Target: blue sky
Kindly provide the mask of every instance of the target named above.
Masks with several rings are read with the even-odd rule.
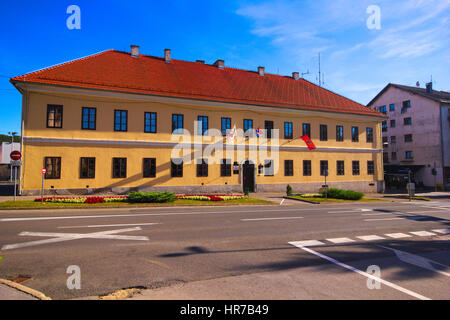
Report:
[[[445,0],[349,1],[337,0],[269,1],[210,0],[202,1],[189,0],[171,1],[118,1],[47,0],[29,1],[0,1],[0,51],[0,133],[20,130],[21,96],[9,82],[8,78],[112,48],[128,51],[130,43],[140,45],[143,54],[162,56],[164,48],[171,48],[173,59],[191,60],[202,59],[209,63],[224,58],[227,66],[255,70],[260,65],[266,67],[266,72],[290,76],[293,71],[310,72],[304,79],[317,83],[318,53],[321,52],[321,64],[325,82],[324,87],[366,105],[388,82],[414,85],[418,80],[423,87],[432,75],[435,89],[450,91],[450,1]],[[66,27],[67,7],[74,4],[81,8],[81,30],[70,30]],[[365,12],[369,5],[378,5],[381,11],[381,29],[370,29],[365,25],[370,14]]]

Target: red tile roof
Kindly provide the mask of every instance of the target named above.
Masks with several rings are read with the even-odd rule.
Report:
[[[356,102],[313,84],[303,79],[295,80],[290,77],[268,74],[260,76],[257,72],[226,67],[222,70],[212,65],[172,59],[170,63],[166,63],[163,58],[144,55],[133,57],[129,53],[113,50],[109,50],[100,53],[10,79],[12,83],[19,82],[26,82],[125,92],[226,102],[270,106],[344,113],[385,116]]]

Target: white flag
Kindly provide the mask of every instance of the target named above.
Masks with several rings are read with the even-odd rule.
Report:
[[[236,126],[235,124],[232,130],[231,129],[227,136],[228,140],[234,140],[236,136]]]

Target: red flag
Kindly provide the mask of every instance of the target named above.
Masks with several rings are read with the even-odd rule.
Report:
[[[313,150],[317,148],[316,147],[309,137],[306,135],[302,136],[301,139],[303,139],[307,145],[307,146],[309,150]]]

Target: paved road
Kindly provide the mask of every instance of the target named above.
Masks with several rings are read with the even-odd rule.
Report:
[[[190,298],[347,299],[449,299],[450,271],[449,232],[450,200],[430,202],[396,203],[373,203],[345,205],[297,205],[118,209],[0,212],[0,246],[4,260],[0,262],[0,277],[31,276],[24,284],[54,298],[71,298],[107,294],[118,289],[131,287],[160,288],[146,293],[149,298]],[[65,284],[69,275],[65,272],[70,265],[79,266],[81,271],[81,290],[69,290]],[[380,266],[381,289],[367,289],[367,279],[374,288],[377,284],[366,271],[370,265]]]

